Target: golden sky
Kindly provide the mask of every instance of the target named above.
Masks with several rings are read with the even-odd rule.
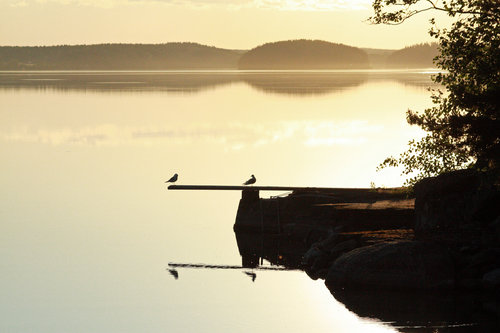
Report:
[[[433,41],[427,34],[430,16],[420,15],[399,26],[373,26],[364,21],[372,14],[371,0],[231,0],[8,0],[0,0],[0,45],[47,45],[113,43],[159,43],[188,41],[230,49],[249,49],[267,42],[301,38],[318,39],[362,47],[395,49],[421,42]]]

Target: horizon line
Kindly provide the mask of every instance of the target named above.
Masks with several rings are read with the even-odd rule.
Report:
[[[298,38],[296,39],[288,39],[273,41],[266,42],[253,47],[247,49],[233,48],[221,47],[202,43],[193,41],[174,41],[153,43],[135,42],[103,42],[99,43],[79,44],[57,44],[35,45],[0,45],[0,47],[50,47],[73,46],[89,46],[112,45],[155,45],[178,44],[195,44],[203,46],[226,50],[235,51],[248,51],[260,46],[267,44],[284,41],[312,40],[313,41],[323,41],[335,44],[339,44],[354,47],[361,49],[386,50],[399,50],[408,47],[416,45],[425,44],[431,44],[436,42],[415,42],[407,45],[401,48],[384,48],[372,47],[358,46],[337,42],[333,42],[328,40],[318,39],[314,39]]]

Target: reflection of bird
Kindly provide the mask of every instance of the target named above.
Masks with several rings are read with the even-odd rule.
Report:
[[[252,282],[254,282],[256,278],[256,273],[252,272],[242,272],[244,273],[252,278]]]
[[[250,179],[248,179],[245,183],[244,181],[243,185],[250,185],[255,183],[256,181],[256,179],[254,175],[252,174]]]
[[[178,277],[178,272],[174,269],[168,269],[169,272],[177,281]]]
[[[166,183],[175,183],[178,179],[178,175],[176,172],[170,179],[165,182]]]

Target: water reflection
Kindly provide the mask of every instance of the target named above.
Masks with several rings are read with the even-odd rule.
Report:
[[[332,295],[350,310],[363,317],[377,318],[385,322],[390,323],[402,332],[430,332],[434,333],[443,332],[497,332],[499,325],[498,318],[484,311],[484,304],[488,299],[482,295],[455,293],[445,294],[435,293],[382,291],[372,290],[332,290]]]
[[[0,73],[0,89],[5,90],[13,89],[50,90],[61,92],[68,91],[113,92],[136,92],[159,91],[171,93],[193,93],[212,89],[239,81],[238,75],[234,73],[214,72],[205,73],[201,72],[192,73],[174,72],[165,73],[161,72],[25,72],[5,73]]]
[[[430,87],[433,88],[437,88],[440,86],[434,82],[429,80],[429,78],[439,73],[440,72],[436,70],[424,71],[426,70],[418,71],[400,71],[396,70],[394,71],[374,71],[370,73],[370,81],[375,82],[390,81],[394,81],[405,86],[417,88],[421,88],[426,90]]]
[[[357,87],[369,81],[396,81],[401,84],[418,87],[429,87],[429,73],[401,71],[386,72],[374,71],[334,71],[314,72],[302,71],[256,72],[222,71],[212,72],[122,72],[118,71],[108,72],[74,72],[46,71],[44,72],[0,72],[0,90],[14,90],[27,89],[41,91],[55,91],[59,92],[70,91],[105,92],[136,92],[159,91],[169,93],[195,93],[233,84],[244,83],[260,91],[268,93],[303,96],[329,94],[343,91]]]
[[[356,73],[338,73],[326,72],[310,73],[306,72],[302,73],[292,72],[279,72],[272,75],[265,73],[243,73],[239,75],[241,79],[252,87],[260,91],[271,93],[293,95],[318,95],[338,92],[354,88],[366,82],[368,76],[366,72]]]
[[[256,281],[257,275],[257,271],[290,271],[296,269],[276,266],[259,266],[258,260],[256,263],[250,262],[246,262],[245,259],[252,259],[254,258],[243,257],[243,266],[235,265],[222,265],[206,264],[184,263],[169,263],[168,266],[167,271],[173,276],[175,280],[179,280],[179,274],[178,269],[193,269],[216,270],[242,270],[242,273],[251,278],[252,283]],[[261,261],[261,265],[264,263]]]
[[[331,290],[332,296],[349,310],[361,317],[375,319],[388,324],[396,328],[401,332],[427,332],[431,333],[448,332],[497,332],[499,325],[498,318],[490,313],[485,311],[483,306],[492,300],[484,295],[471,293],[467,294],[453,293],[444,294],[436,293],[406,292],[396,292],[384,290]],[[302,256],[310,248],[304,241],[291,239],[283,235],[240,232],[236,232],[235,234],[243,265],[236,268],[271,269],[300,269]]]
[[[242,259],[242,266],[248,268],[256,268],[263,264],[264,259],[272,265],[279,265],[288,269],[299,269],[303,254],[308,250],[308,246],[304,242],[279,235],[255,233],[235,232],[238,249]]]
[[[404,112],[408,107],[423,109],[430,104],[428,93],[412,84],[410,89],[393,78],[377,73],[362,74],[367,80],[358,85],[309,98],[307,94],[268,93],[247,83],[234,73],[148,73],[143,78],[140,73],[54,73],[1,73],[12,78],[0,84],[0,148],[2,152],[0,204],[3,301],[0,305],[2,332],[162,332],[166,330],[177,332],[395,332],[392,328],[357,317],[335,301],[321,281],[313,281],[300,271],[262,270],[261,261],[267,267],[295,267],[300,256],[287,252],[287,242],[280,240],[277,253],[270,252],[277,240],[257,237],[247,243],[258,244],[257,248],[241,251],[255,257],[249,263],[259,262],[258,268],[244,268],[231,228],[239,195],[234,193],[170,193],[165,190],[164,178],[178,171],[184,183],[237,184],[254,172],[262,185],[365,187],[372,181],[389,187],[398,182],[397,173],[382,175],[375,173],[375,167],[387,154],[400,152],[414,133],[406,124]],[[169,258],[184,262],[228,263],[240,269],[187,272],[184,268],[177,268],[178,280],[165,269]],[[77,82],[58,82],[74,76]],[[418,74],[425,82],[429,75]],[[144,87],[144,79],[153,81]],[[269,266],[272,261],[282,266]]]

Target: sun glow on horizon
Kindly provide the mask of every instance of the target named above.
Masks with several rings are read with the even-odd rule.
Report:
[[[259,7],[296,11],[323,11],[346,10],[365,10],[369,8],[372,0],[353,0],[349,1],[345,0],[336,0],[332,1],[324,0],[254,0],[254,4]]]
[[[347,10],[364,10],[369,9],[372,0],[235,0],[230,1],[228,0],[144,0],[140,1],[136,0],[7,0],[10,7],[24,7],[35,4],[41,5],[48,4],[71,5],[107,8],[123,6],[125,5],[140,6],[151,4],[157,5],[159,4],[182,7],[189,7],[199,9],[204,9],[216,7],[232,10],[236,10],[244,8],[252,8],[291,11],[324,11]]]
[[[231,49],[250,49],[268,42],[299,39],[315,39],[361,47],[396,49],[431,40],[427,33],[429,19],[423,15],[400,27],[370,25],[365,21],[372,15],[371,0],[189,0],[1,0],[0,5],[0,30],[9,32],[0,36],[0,46],[31,46],[124,43],[154,44],[172,42],[191,42]]]

